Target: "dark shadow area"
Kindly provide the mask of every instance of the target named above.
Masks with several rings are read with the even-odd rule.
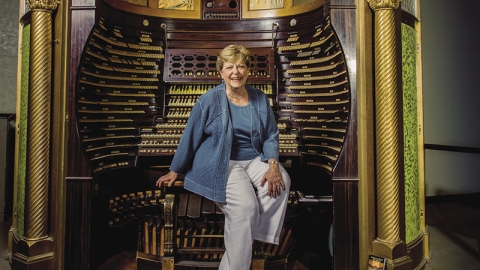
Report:
[[[426,269],[454,269],[447,267],[457,265],[458,269],[480,269],[480,255],[479,251],[480,235],[480,202],[478,193],[471,193],[473,194],[449,195],[426,197],[426,222],[430,232],[430,246],[432,261]],[[445,268],[437,268],[441,266]]]

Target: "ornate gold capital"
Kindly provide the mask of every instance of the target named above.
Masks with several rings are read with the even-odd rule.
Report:
[[[60,0],[25,0],[26,2],[26,4],[30,10],[43,10],[50,11],[52,12],[56,10],[58,5],[60,2]]]
[[[399,7],[401,0],[367,0],[370,6],[374,11],[382,9],[396,9]]]

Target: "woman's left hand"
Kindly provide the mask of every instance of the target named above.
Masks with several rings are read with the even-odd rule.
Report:
[[[261,182],[261,186],[264,186],[265,182],[269,181],[268,182],[268,195],[275,198],[280,194],[282,190],[285,191],[285,185],[282,179],[282,176],[280,172],[279,164],[269,164],[269,168],[265,174]]]

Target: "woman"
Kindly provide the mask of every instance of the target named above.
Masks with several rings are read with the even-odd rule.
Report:
[[[290,183],[290,179],[286,171],[278,162],[279,148],[279,133],[276,121],[267,96],[261,91],[246,84],[251,61],[249,51],[240,45],[230,45],[222,50],[217,59],[216,66],[222,77],[223,83],[211,89],[201,96],[192,109],[189,119],[170,167],[170,172],[159,178],[156,184],[160,187],[165,182],[172,186],[179,173],[185,172],[184,188],[216,202],[225,216],[224,240],[226,250],[218,269],[249,269],[252,255],[252,246],[253,240],[269,243],[278,244],[286,209]]]

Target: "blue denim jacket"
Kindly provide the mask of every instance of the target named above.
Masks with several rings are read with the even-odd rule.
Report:
[[[233,134],[233,128],[230,117],[225,89],[225,84],[221,84],[209,90],[199,98],[192,109],[185,129],[170,167],[171,170],[177,173],[185,173],[184,188],[216,202],[225,203],[226,186]],[[252,118],[251,133],[251,143],[263,161],[273,158],[278,159],[279,153],[279,133],[276,120],[267,97],[262,91],[247,85]]]

